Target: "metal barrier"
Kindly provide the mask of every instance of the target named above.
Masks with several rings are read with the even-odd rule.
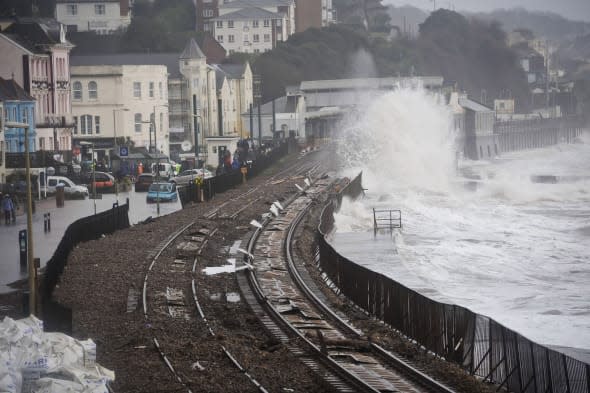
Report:
[[[119,229],[127,228],[130,226],[128,214],[129,208],[129,199],[124,205],[114,204],[112,209],[93,215],[79,219],[68,226],[62,238],[53,255],[46,265],[43,279],[42,290],[44,324],[49,331],[56,330],[67,332],[69,327],[71,331],[71,312],[65,309],[52,301],[52,294],[54,289],[57,284],[67,262],[68,257],[72,249],[79,243],[100,238],[104,234],[112,233]],[[70,315],[70,321],[62,320],[58,315],[65,316]],[[57,310],[62,310],[58,313],[57,314]]]
[[[342,196],[331,199],[322,212],[316,235],[320,254],[319,264],[322,269],[347,298],[373,316],[385,322],[406,336],[415,340],[434,354],[458,364],[469,372],[513,392],[549,392],[590,393],[590,365],[544,346],[535,343],[489,318],[475,313],[461,306],[441,303],[430,299],[379,273],[374,272],[343,257],[326,241],[326,236],[333,228],[333,213],[339,206]],[[340,193],[353,196],[358,195],[360,176]]]
[[[227,173],[220,174],[208,179],[204,179],[201,187],[203,191],[204,202],[211,199],[218,193],[221,193],[242,184],[243,177],[240,167]],[[287,141],[282,143],[268,152],[259,154],[259,156],[247,166],[247,179],[256,176],[283,157],[287,155],[288,147]],[[186,186],[178,188],[179,196],[183,207],[190,202],[202,202],[199,198],[197,184],[190,183]]]

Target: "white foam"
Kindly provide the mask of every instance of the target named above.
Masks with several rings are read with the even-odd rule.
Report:
[[[361,238],[372,232],[372,208],[402,209],[403,231],[394,240],[400,263],[391,263],[391,250],[387,242],[363,242],[356,247],[343,247],[351,258],[440,300],[460,304],[494,319],[540,343],[585,348],[590,346],[590,249],[590,182],[584,179],[568,183],[546,184],[530,182],[533,175],[585,176],[590,175],[590,144],[583,143],[505,154],[492,161],[462,162],[460,166],[480,176],[476,192],[464,189],[455,170],[454,137],[449,131],[449,114],[433,95],[419,90],[401,89],[367,102],[366,115],[347,124],[340,155],[347,164],[346,176],[363,170],[363,187],[368,189],[364,200],[353,202],[344,200],[341,210],[335,215],[336,245],[344,238],[350,244],[350,232],[362,233]]]

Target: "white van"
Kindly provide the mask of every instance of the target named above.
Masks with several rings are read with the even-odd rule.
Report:
[[[174,176],[174,170],[173,165],[167,162],[163,162],[161,163],[153,163],[151,166],[151,172],[155,177],[156,175],[161,179],[166,179],[166,180]]]
[[[89,196],[88,187],[81,185],[77,185],[70,179],[66,177],[60,176],[48,176],[47,179],[46,186],[42,188],[42,192],[46,191],[49,194],[55,194],[56,188],[59,184],[63,184],[64,188],[64,193],[67,195],[79,195],[81,194],[85,196]]]

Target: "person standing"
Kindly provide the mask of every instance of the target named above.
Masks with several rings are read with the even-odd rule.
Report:
[[[11,198],[10,198],[9,194],[5,194],[2,200],[2,210],[4,211],[5,223],[8,226],[11,222],[12,212],[14,208],[14,205]]]

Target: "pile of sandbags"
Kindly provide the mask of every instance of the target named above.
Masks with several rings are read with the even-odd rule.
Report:
[[[96,344],[91,340],[80,341],[61,333],[47,333],[43,331],[43,322],[32,316],[21,320],[16,320],[6,317],[0,324],[0,392],[15,393],[29,393],[33,392],[52,393],[64,392],[97,393],[108,393],[107,383],[114,380],[114,372],[102,367],[96,363]]]

